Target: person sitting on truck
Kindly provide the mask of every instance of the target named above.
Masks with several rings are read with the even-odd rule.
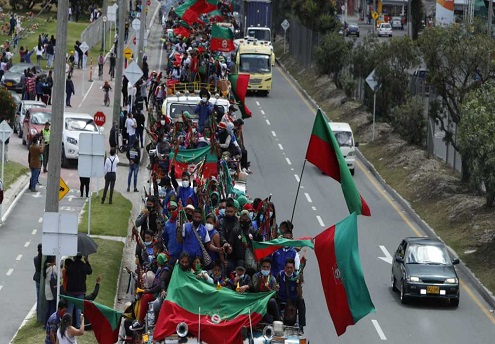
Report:
[[[250,292],[265,292],[278,291],[279,290],[279,286],[275,277],[271,273],[271,259],[268,257],[266,257],[261,260],[260,265],[261,269],[252,276],[252,282],[250,288]],[[280,317],[278,305],[275,298],[273,296],[269,301],[267,307],[267,312],[263,318],[263,321],[269,323],[273,323],[273,321],[280,321]]]
[[[280,309],[285,309],[284,318],[284,324],[292,326],[296,323],[296,312],[300,331],[304,334],[303,329],[306,325],[306,311],[305,302],[302,293],[303,274],[296,274],[294,259],[288,258],[285,263],[285,267],[277,276],[277,280],[279,284],[279,288],[277,300]]]
[[[213,112],[213,106],[209,101],[210,97],[210,93],[204,87],[200,92],[201,99],[194,109],[194,113],[199,116],[198,121],[198,127],[199,133],[203,134],[204,128],[206,122]]]
[[[300,263],[300,258],[298,253],[295,248],[291,247],[283,247],[275,251],[272,255],[272,266],[271,271],[273,275],[277,276],[280,272],[280,271],[284,270],[286,261],[290,258],[294,260],[295,264],[295,269],[298,270]],[[284,221],[279,224],[279,229],[282,234],[283,238],[288,239],[293,239],[293,233],[292,235],[293,226],[290,221]]]
[[[188,171],[184,171],[181,176],[181,185],[179,186],[175,176],[175,167],[173,164],[171,167],[171,178],[172,184],[177,192],[178,198],[177,196],[177,201],[184,207],[189,204],[191,204],[195,207],[197,207],[198,199],[193,187],[190,182],[190,175]]]

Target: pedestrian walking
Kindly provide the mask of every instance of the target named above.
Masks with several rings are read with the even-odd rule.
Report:
[[[104,167],[105,171],[105,184],[101,204],[104,204],[106,197],[109,186],[110,187],[109,200],[109,204],[112,204],[113,193],[116,179],[117,166],[119,162],[119,159],[116,153],[116,149],[111,147],[110,152],[110,156],[106,159]]]
[[[131,183],[132,175],[134,178],[134,192],[138,192],[137,185],[137,176],[138,176],[141,153],[139,146],[139,142],[135,139],[134,145],[129,148],[126,155],[129,160],[129,167],[127,187],[127,192],[129,192]]]
[[[66,106],[68,107],[72,107],[70,103],[71,103],[71,97],[74,93],[75,95],[75,89],[73,81],[71,80],[71,76],[69,75],[66,80]]]
[[[37,192],[36,187],[42,164],[41,160],[44,147],[44,143],[41,139],[40,134],[36,134],[29,148],[28,159],[29,163],[29,167],[31,170],[30,187],[29,187],[32,192]]]
[[[87,198],[89,197],[89,195],[90,177],[79,177],[80,181],[80,197],[82,198],[84,194],[84,190]]]

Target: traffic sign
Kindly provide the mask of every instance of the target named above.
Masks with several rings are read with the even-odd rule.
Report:
[[[0,142],[4,142],[7,141],[12,133],[12,129],[8,123],[6,122],[8,121],[3,120],[0,124]]]
[[[90,48],[86,42],[85,41],[81,43],[79,47],[83,53],[86,53]]]
[[[131,49],[128,47],[126,47],[123,52],[124,55],[128,60],[132,58],[133,53],[132,49]]]
[[[106,117],[104,113],[101,111],[99,111],[94,114],[94,121],[96,125],[100,127],[104,125],[106,121]]]
[[[290,26],[290,24],[286,18],[281,24],[281,26],[284,30],[285,32]]]
[[[102,19],[103,22],[107,22],[108,20],[107,16],[103,16]]]
[[[374,20],[377,20],[379,16],[378,12],[374,11],[371,16],[372,16],[373,21]]]
[[[59,189],[59,200],[62,200],[63,198],[70,190],[66,183],[65,182],[62,178],[60,178]]]
[[[129,82],[133,85],[143,76],[143,72],[136,62],[137,61],[133,61],[133,62],[129,64],[124,73]]]
[[[379,84],[375,77],[375,70],[373,70],[368,76],[366,79],[366,82],[373,91],[374,92],[375,92],[379,89],[381,85],[379,85]]]
[[[141,24],[141,20],[136,18],[136,19],[133,20],[131,24],[132,28],[136,31],[139,31],[140,29]]]

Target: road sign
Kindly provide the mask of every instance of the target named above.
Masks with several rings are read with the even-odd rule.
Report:
[[[104,177],[105,142],[104,135],[102,134],[81,133],[79,137],[79,148],[78,171],[79,177],[96,178],[100,178]]]
[[[107,22],[108,20],[107,16],[103,16],[102,19],[103,22]]]
[[[126,69],[124,73],[129,82],[133,85],[143,76],[143,73],[141,69],[136,62],[137,61],[133,61]]]
[[[368,76],[366,79],[366,81],[370,88],[375,92],[381,87],[375,77],[375,70],[373,70]]]
[[[84,40],[84,43],[83,41],[79,47],[83,53],[86,53],[90,48],[86,42]]]
[[[66,183],[65,182],[62,178],[60,178],[59,189],[59,200],[62,200],[63,198],[70,190]]]
[[[0,123],[0,142],[4,142],[9,138],[12,133],[12,129],[8,123],[4,120]]]
[[[136,18],[136,19],[133,20],[131,24],[132,28],[136,31],[139,31],[140,29],[141,24],[141,20]]]
[[[290,24],[286,18],[281,24],[281,26],[284,30],[285,32],[290,26]]]
[[[99,111],[94,114],[94,121],[96,125],[100,127],[104,125],[106,121],[106,117],[104,113],[100,111]]]
[[[374,11],[371,16],[372,16],[373,21],[374,20],[377,20],[379,16],[378,12]]]
[[[128,47],[125,48],[123,53],[125,57],[129,60],[131,58],[132,58],[133,53],[132,49],[131,49]]]
[[[42,253],[45,255],[62,255],[73,256],[77,254],[77,243],[78,221],[78,214],[75,212],[71,213],[57,212],[45,212],[43,216],[42,237]]]
[[[342,5],[341,8],[342,11],[345,11],[346,7],[345,5]]]

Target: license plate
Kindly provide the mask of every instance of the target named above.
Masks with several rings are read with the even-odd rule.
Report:
[[[440,292],[440,288],[437,286],[427,286],[427,293],[430,294],[439,294]]]
[[[11,86],[13,86],[13,83],[11,82],[7,82],[6,85],[10,87]]]

